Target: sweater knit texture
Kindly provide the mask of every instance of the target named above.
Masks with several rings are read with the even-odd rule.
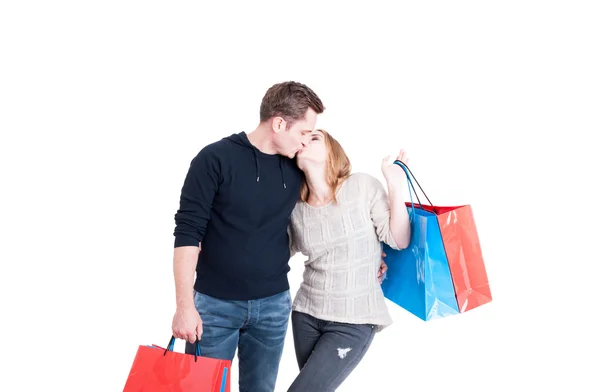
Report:
[[[382,259],[382,241],[394,249],[398,249],[390,229],[390,205],[388,196],[380,181],[373,176],[363,173],[354,173],[340,186],[336,195],[338,204],[331,202],[325,206],[314,207],[302,201],[298,202],[292,213],[289,227],[291,256],[298,252],[308,257],[306,261],[302,282],[293,303],[293,310],[305,313],[322,320],[355,324],[372,324],[380,331],[392,323],[377,275]]]

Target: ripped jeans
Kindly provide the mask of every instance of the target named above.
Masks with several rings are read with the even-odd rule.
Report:
[[[371,343],[376,332],[374,325],[358,324],[350,324],[321,320],[304,313],[293,311],[291,319],[296,356],[300,372],[288,390],[288,392],[302,391],[319,392],[333,392],[338,388],[363,358]]]

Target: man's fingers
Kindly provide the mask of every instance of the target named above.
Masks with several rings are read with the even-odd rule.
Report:
[[[179,329],[174,327],[172,329],[172,333],[175,338],[180,339],[182,338],[182,335]]]
[[[190,343],[192,344],[195,343],[196,339],[196,333],[194,332],[192,332],[186,335],[186,340]]]
[[[194,330],[188,330],[181,328],[174,328],[173,331],[173,336],[178,339],[180,339],[193,343],[195,342],[196,331]]]

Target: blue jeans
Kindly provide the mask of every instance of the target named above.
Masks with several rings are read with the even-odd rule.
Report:
[[[273,392],[275,387],[292,305],[291,296],[289,290],[270,297],[247,301],[234,301],[217,299],[195,291],[194,296],[195,306],[201,316],[203,324],[203,333],[200,340],[201,355],[212,358],[233,360],[237,348],[239,369],[239,392]],[[193,354],[194,348],[193,344],[186,343],[186,353]]]
[[[289,388],[287,392],[332,392],[336,390],[356,367],[363,358],[371,344],[376,332],[375,327],[369,324],[351,324],[328,321],[319,319],[307,314],[294,311],[292,315],[292,324],[297,361],[300,369],[300,373]]]

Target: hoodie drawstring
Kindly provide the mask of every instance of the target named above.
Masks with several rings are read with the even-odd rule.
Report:
[[[285,179],[283,167],[283,159],[280,155],[279,158],[279,163],[281,174],[283,185],[284,188],[287,188],[285,181]]]
[[[252,149],[252,150],[254,154],[256,170],[256,181],[259,182],[260,178],[260,168],[258,155],[256,149]],[[283,186],[283,188],[287,188],[285,181],[285,179],[283,167],[284,163],[282,156],[279,156],[279,167],[280,169]]]
[[[233,134],[225,139],[237,145],[247,148],[251,149],[254,155],[256,171],[256,182],[260,182],[260,168],[258,152],[259,151],[249,140],[245,132],[240,132],[236,134]],[[287,188],[285,181],[285,179],[283,167],[285,163],[283,157],[279,154],[279,164],[281,175],[283,188]]]
[[[259,182],[260,174],[260,169],[258,157],[256,150],[253,148],[252,150],[254,154],[255,159],[255,163],[257,176],[256,181]]]

